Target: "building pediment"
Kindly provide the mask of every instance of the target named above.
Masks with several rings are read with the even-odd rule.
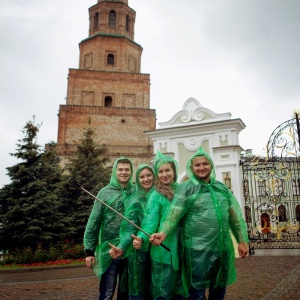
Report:
[[[191,98],[187,99],[184,104],[181,111],[175,114],[169,121],[165,122],[158,123],[160,128],[164,128],[178,126],[186,126],[203,123],[214,122],[226,120],[231,120],[231,113],[226,113],[218,114],[214,112],[209,109],[202,106],[200,102],[196,99],[191,97]]]

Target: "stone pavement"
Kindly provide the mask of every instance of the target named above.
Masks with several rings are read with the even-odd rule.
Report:
[[[300,255],[296,252],[292,255],[288,255],[273,253],[269,250],[264,250],[264,255],[258,254],[249,256],[244,259],[236,259],[236,265],[238,277],[237,282],[227,288],[226,300],[282,300],[286,299],[293,300],[300,300]],[[0,271],[0,300],[41,300],[45,299],[86,300],[91,299],[96,300],[98,293],[98,279],[93,275],[93,271],[83,266],[74,268],[45,269],[28,271],[8,272]]]

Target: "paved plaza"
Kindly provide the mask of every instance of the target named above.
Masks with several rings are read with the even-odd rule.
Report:
[[[295,300],[300,300],[300,255],[299,250],[289,250],[285,253],[268,250],[259,250],[255,255],[246,257],[245,259],[236,259],[236,264],[238,276],[238,281],[234,284],[228,287],[226,300],[282,300],[284,299]],[[96,300],[98,293],[98,279],[94,276],[92,270],[83,266],[74,268],[44,269],[38,270],[10,272],[0,271],[0,296],[2,300],[36,300],[51,299],[80,300],[91,299]]]

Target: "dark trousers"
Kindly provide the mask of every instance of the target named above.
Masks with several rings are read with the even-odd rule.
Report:
[[[177,296],[174,296],[171,298],[157,297],[153,299],[155,300],[182,300],[186,299],[184,297],[180,295],[175,295]]]
[[[118,280],[118,277],[121,278],[126,268],[126,264],[124,259],[114,259],[108,268],[105,272],[101,277],[101,279],[99,287],[99,296],[98,300],[112,300],[114,295]],[[128,297],[126,294],[122,294],[118,289],[118,295],[117,299],[121,300],[128,299]]]
[[[208,300],[223,300],[225,296],[226,292],[226,288],[220,288],[216,289],[209,289],[209,295]],[[189,296],[188,300],[207,300],[206,296],[205,295],[205,290],[196,290],[195,288],[191,288],[189,292],[190,296]]]

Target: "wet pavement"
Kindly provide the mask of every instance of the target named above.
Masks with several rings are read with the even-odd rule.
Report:
[[[255,255],[246,257],[245,259],[236,259],[236,265],[238,278],[237,282],[227,288],[226,300],[282,300],[286,299],[293,300],[300,300],[300,254],[298,250],[289,250],[290,252],[279,252],[268,250],[262,250],[262,252],[257,251]],[[5,300],[9,299],[18,300],[34,300],[51,299],[80,300],[91,299],[96,300],[98,295],[98,279],[94,276],[93,271],[83,266],[69,268],[62,268],[22,270],[12,272],[0,271],[0,299]]]

